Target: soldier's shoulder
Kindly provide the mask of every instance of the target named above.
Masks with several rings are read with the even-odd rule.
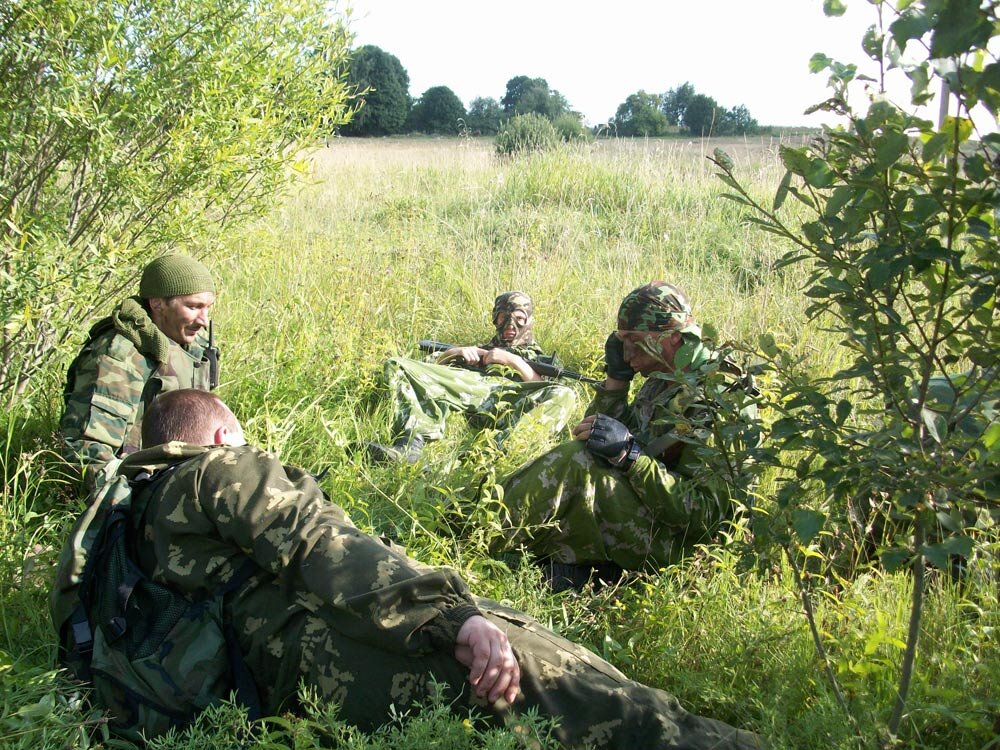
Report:
[[[81,350],[77,360],[81,361],[106,357],[123,362],[127,362],[139,359],[145,360],[146,358],[136,347],[134,343],[115,329],[113,325],[99,328],[100,322],[92,331],[91,337]]]

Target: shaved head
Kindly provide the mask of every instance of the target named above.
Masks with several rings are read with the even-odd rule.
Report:
[[[242,430],[238,421],[229,408],[215,395],[209,392],[195,389],[182,389],[163,393],[156,397],[143,417],[142,432],[142,445],[146,448],[168,442],[177,441],[198,445],[218,444],[217,433],[222,427],[231,434],[238,434],[242,443]]]

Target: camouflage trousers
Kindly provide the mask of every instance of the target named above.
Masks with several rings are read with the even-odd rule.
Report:
[[[506,632],[521,668],[521,694],[514,704],[488,704],[471,693],[467,680],[468,672],[451,654],[438,652],[419,656],[402,656],[350,638],[329,627],[306,627],[303,632],[313,642],[303,645],[303,681],[317,688],[321,697],[338,703],[338,716],[364,729],[372,729],[388,721],[393,711],[402,712],[429,698],[436,682],[456,712],[463,713],[471,709],[495,723],[516,726],[519,713],[535,708],[542,717],[559,717],[558,739],[569,748],[634,750],[638,748],[746,749],[760,747],[756,736],[719,721],[690,714],[668,693],[633,681],[597,655],[553,633],[523,613],[484,599],[476,601],[488,618]]]
[[[704,533],[691,532],[689,525],[678,525],[678,520],[688,516],[696,521],[698,514],[698,500],[688,496],[692,489],[681,479],[667,475],[668,484],[658,486],[656,502],[652,503],[641,495],[621,470],[613,468],[593,457],[582,442],[573,440],[562,444],[520,468],[502,482],[509,532],[494,553],[524,547],[537,557],[564,563],[578,563],[611,561],[628,570],[654,570],[676,562],[695,544],[705,540]]]
[[[564,428],[576,405],[576,394],[571,388],[548,381],[521,382],[498,376],[486,376],[470,370],[401,358],[391,358],[385,364],[385,379],[392,393],[395,412],[392,437],[414,434],[430,441],[443,437],[448,414],[455,412],[465,413],[474,427],[495,429],[497,445],[501,444],[519,422],[529,419],[550,434],[558,433]]]

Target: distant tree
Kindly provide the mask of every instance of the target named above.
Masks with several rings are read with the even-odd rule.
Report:
[[[478,98],[472,99],[466,119],[467,128],[474,135],[495,135],[499,130],[504,117],[504,112],[499,102],[492,98]]]
[[[505,114],[509,116],[513,115],[517,104],[529,88],[535,86],[539,80],[548,88],[547,82],[542,79],[532,79],[527,76],[521,75],[508,80],[504,97],[500,101]]]
[[[641,90],[629,96],[618,108],[613,122],[619,134],[625,136],[656,136],[663,135],[667,130],[667,119],[661,110],[662,98],[656,94],[650,94]]]
[[[373,45],[361,46],[353,55],[349,65],[348,85],[361,94],[363,104],[350,123],[341,130],[344,135],[368,136],[375,135],[388,135],[402,132],[410,107],[408,74],[396,57]]]
[[[454,92],[448,86],[437,86],[429,88],[414,104],[407,122],[407,129],[432,134],[458,134],[461,122],[466,116],[464,105]]]
[[[663,95],[661,109],[669,124],[673,126],[680,126],[684,121],[684,117],[688,106],[691,100],[696,94],[693,84],[686,82],[675,89],[671,89]]]
[[[740,135],[757,133],[759,130],[759,125],[756,119],[752,117],[748,109],[743,105],[738,105],[728,111],[725,119],[726,125],[725,129],[727,134],[736,134]]]
[[[552,122],[554,128],[559,136],[563,141],[590,140],[591,136],[590,132],[584,127],[581,114],[576,112],[565,112],[555,118]]]
[[[727,114],[726,110],[718,105],[714,98],[702,94],[695,94],[686,107],[682,124],[687,133],[697,136],[721,135],[725,128],[725,122]]]
[[[560,115],[570,111],[568,103],[564,97],[557,91],[551,89],[544,78],[530,78],[526,76],[516,76],[508,81],[505,95],[501,100],[504,112],[509,117],[522,114],[535,113],[552,120]]]

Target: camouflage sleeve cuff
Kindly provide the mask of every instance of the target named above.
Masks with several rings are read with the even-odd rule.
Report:
[[[434,648],[441,651],[449,651],[454,648],[458,633],[464,623],[473,616],[482,615],[481,610],[473,604],[464,602],[455,606],[443,610],[441,616],[434,619],[427,627],[428,636]]]
[[[586,411],[587,416],[597,413],[604,413],[610,416],[616,416],[625,410],[630,388],[616,389],[607,389],[603,383],[598,383],[593,386],[595,390],[594,396]]]

